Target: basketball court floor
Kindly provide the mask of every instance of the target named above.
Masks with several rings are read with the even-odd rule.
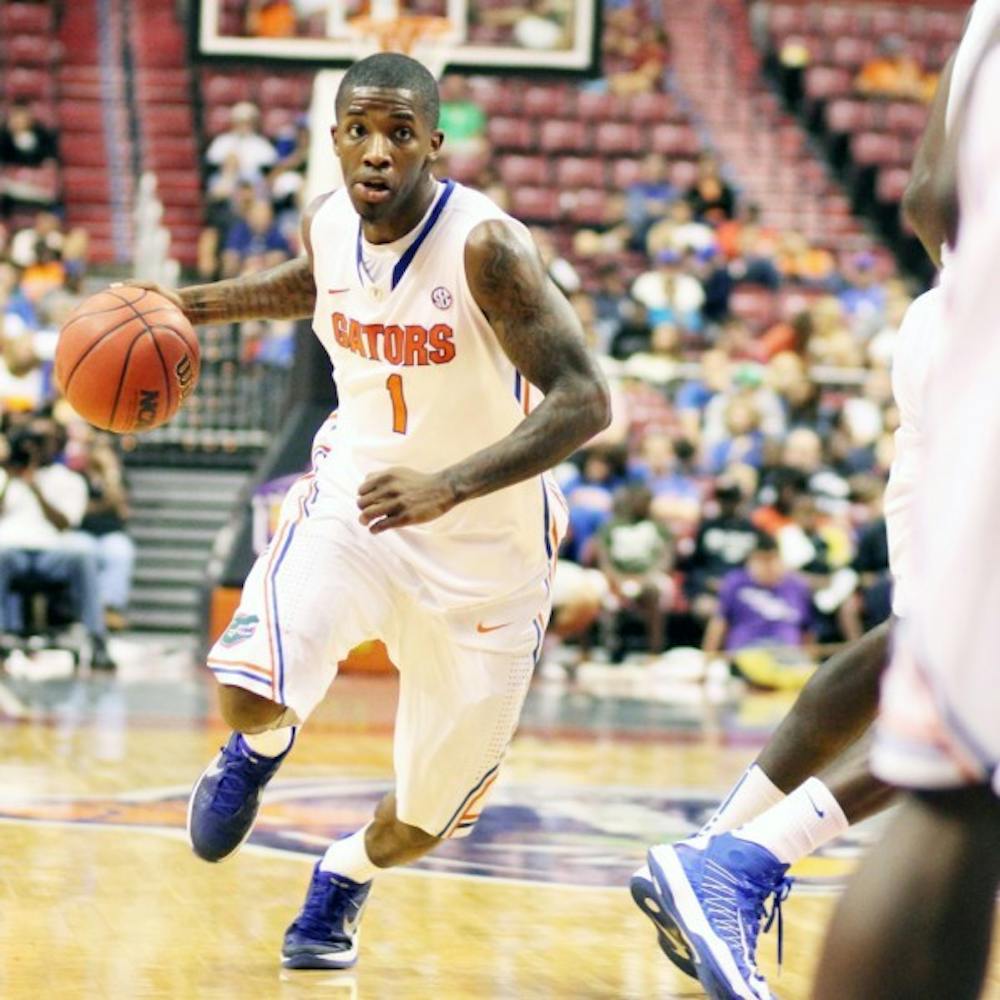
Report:
[[[226,736],[215,714],[212,684],[184,645],[124,643],[118,677],[0,680],[0,996],[7,998],[326,998],[396,1000],[687,998],[703,994],[659,956],[651,927],[633,906],[624,886],[650,840],[680,837],[699,823],[753,754],[788,703],[787,695],[728,698],[640,699],[618,687],[542,680],[536,684],[493,800],[472,839],[453,843],[419,865],[381,875],[365,918],[359,965],[347,973],[284,972],[278,959],[282,933],[301,903],[312,865],[330,839],[361,826],[391,779],[391,733],[396,686],[390,677],[341,677],[270,788],[255,834],[239,855],[216,867],[196,860],[184,840],[185,805],[189,787]],[[868,826],[799,868],[799,886],[785,905],[784,967],[778,975],[774,933],[762,938],[761,959],[777,997],[806,999],[825,924],[847,875],[878,827]],[[992,975],[986,996],[1000,999],[1000,976]]]

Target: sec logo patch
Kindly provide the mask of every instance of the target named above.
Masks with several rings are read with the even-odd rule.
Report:
[[[453,297],[451,292],[446,288],[442,286],[438,286],[433,291],[431,295],[432,302],[438,309],[447,309],[453,304]]]

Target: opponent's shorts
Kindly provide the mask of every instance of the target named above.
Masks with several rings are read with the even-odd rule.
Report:
[[[472,830],[517,724],[550,613],[550,582],[545,574],[516,593],[492,603],[444,611],[421,604],[411,570],[359,522],[355,497],[319,489],[313,472],[301,478],[286,495],[275,537],[255,563],[244,585],[240,605],[226,631],[211,649],[207,663],[220,683],[239,687],[286,706],[303,722],[323,698],[341,662],[357,644],[381,638],[401,675],[394,747],[398,819],[438,837],[460,836]]]

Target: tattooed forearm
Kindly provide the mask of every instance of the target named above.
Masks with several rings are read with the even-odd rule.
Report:
[[[311,260],[304,256],[263,271],[243,277],[207,284],[188,287],[179,291],[185,313],[193,324],[203,324],[258,319],[294,319],[312,316],[316,294]]]
[[[607,383],[585,345],[577,317],[566,300],[547,277],[535,251],[522,243],[503,222],[482,223],[470,236],[465,253],[466,272],[473,295],[487,317],[505,353],[522,375],[545,393],[545,399],[510,435],[446,471],[457,501],[483,495],[541,473],[565,459],[611,421]]]

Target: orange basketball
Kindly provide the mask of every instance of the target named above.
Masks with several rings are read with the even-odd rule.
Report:
[[[97,293],[79,305],[61,329],[55,356],[55,380],[74,409],[94,426],[121,434],[152,429],[168,421],[197,384],[200,368],[200,350],[194,330],[184,314],[166,298],[154,292],[135,287],[125,286]]]

